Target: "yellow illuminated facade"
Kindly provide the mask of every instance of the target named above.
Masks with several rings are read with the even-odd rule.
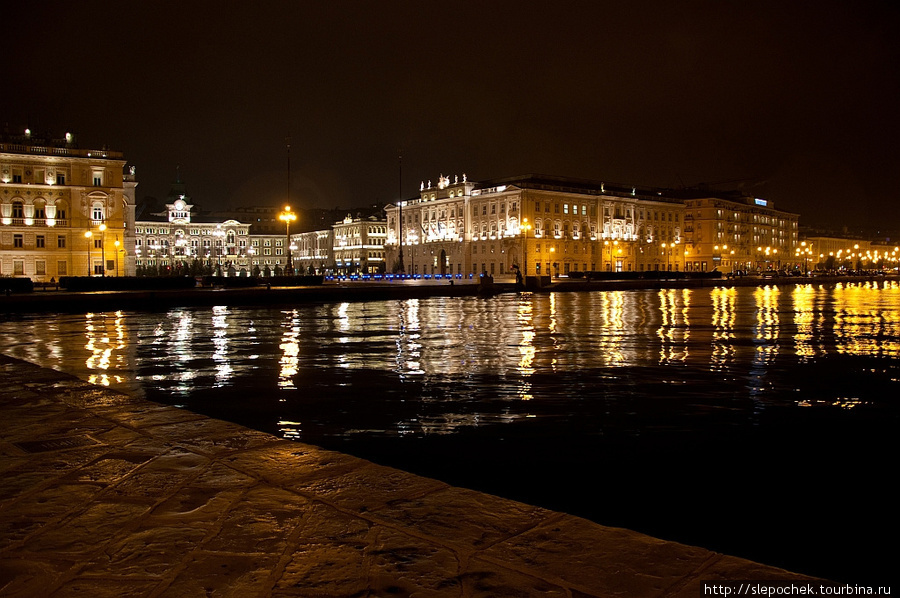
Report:
[[[792,252],[797,240],[797,215],[775,210],[769,202],[753,198],[720,199],[666,190],[648,189],[557,177],[531,175],[481,183],[442,175],[436,183],[422,182],[418,197],[385,208],[388,222],[387,255],[389,271],[398,264],[400,238],[403,243],[406,273],[423,275],[444,274],[464,275],[471,274],[510,275],[518,268],[526,275],[562,276],[583,271],[634,272],[730,269],[738,263],[745,269],[754,263],[755,248],[762,244],[785,255]]]
[[[78,149],[70,133],[59,139],[39,137],[26,130],[22,135],[4,137],[0,145],[0,275],[29,277],[36,282],[46,282],[64,276],[112,276],[134,274],[134,256],[125,250],[133,245],[133,228],[136,182],[133,168],[125,174],[126,159],[120,151]]]
[[[723,272],[784,269],[795,262],[795,250],[798,246],[798,215],[775,209],[771,201],[748,197],[723,198],[719,197],[685,197],[685,227],[684,256],[686,267],[689,271],[710,271],[716,269]]]

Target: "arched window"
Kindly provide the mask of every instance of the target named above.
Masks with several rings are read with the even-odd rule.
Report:
[[[56,219],[63,220],[67,219],[67,203],[61,200],[56,202]]]
[[[34,208],[34,218],[39,219],[46,219],[46,215],[45,204],[43,200],[35,201]]]
[[[102,203],[98,202],[94,202],[92,205],[91,214],[91,218],[96,221],[100,221],[104,220],[104,207]]]
[[[12,201],[12,218],[17,218],[19,219],[24,218],[24,203],[21,201]]]

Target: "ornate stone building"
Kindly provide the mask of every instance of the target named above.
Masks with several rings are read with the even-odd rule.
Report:
[[[389,271],[399,266],[398,238],[403,237],[404,270],[410,274],[511,275],[517,268],[527,275],[566,275],[571,272],[681,270],[684,258],[677,246],[683,242],[682,233],[684,207],[681,202],[652,191],[597,182],[540,175],[529,175],[480,183],[470,182],[464,174],[462,179],[441,176],[437,185],[422,183],[418,198],[404,201],[402,206],[388,205],[386,209],[388,223],[387,256]]]
[[[528,175],[479,183],[456,177],[441,176],[436,184],[422,182],[418,197],[385,208],[388,224],[386,260],[389,272],[400,268],[398,239],[403,238],[403,266],[406,273],[422,275],[447,274],[467,276],[482,273],[504,277],[520,269],[524,275],[558,275],[587,271],[628,272],[708,270],[737,263],[750,266],[759,246],[777,249],[782,255],[793,254],[797,239],[797,215],[778,211],[762,200],[742,198],[738,195],[700,193],[609,184],[602,182],[541,175]],[[736,250],[722,262],[722,253]]]
[[[124,174],[126,161],[122,153],[104,149],[90,150],[77,148],[73,135],[68,133],[60,139],[37,135],[26,129],[22,135],[4,135],[0,144],[0,275],[28,276],[39,283],[72,275],[128,275],[134,273],[134,260],[128,248],[133,246],[135,192],[136,182],[133,169]]]

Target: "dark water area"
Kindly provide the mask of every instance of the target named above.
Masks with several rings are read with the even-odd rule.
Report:
[[[167,403],[467,487],[582,516],[605,525],[619,526],[813,575],[854,583],[882,582],[893,568],[893,551],[884,548],[898,533],[893,490],[900,389],[900,284],[885,282],[787,287],[596,292],[309,305],[287,310],[222,307],[149,313],[109,312],[96,314],[15,316],[0,320],[0,346],[5,353]]]

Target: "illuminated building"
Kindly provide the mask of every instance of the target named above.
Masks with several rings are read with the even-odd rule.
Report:
[[[136,183],[133,169],[124,174],[126,161],[122,153],[105,149],[91,150],[78,148],[71,133],[59,139],[37,135],[26,129],[22,135],[4,136],[0,142],[0,274],[29,277],[42,283],[63,276],[103,275],[108,276],[133,274],[134,269],[133,257],[124,249],[134,245],[132,238]]]
[[[675,191],[674,196],[681,198],[685,205],[685,240],[684,244],[686,269],[700,271],[717,269],[721,271],[780,269],[794,263],[795,251],[798,245],[798,215],[774,209],[772,201],[743,196],[738,193],[717,193],[700,190],[696,191]]]
[[[387,250],[388,270],[398,263],[401,228],[407,273],[423,275],[443,274],[466,275],[471,274],[510,275],[518,268],[526,275],[564,275],[586,271],[622,272],[731,270],[739,263],[742,269],[754,266],[760,244],[783,256],[791,255],[797,243],[797,215],[775,210],[770,202],[733,193],[648,188],[542,175],[528,175],[479,183],[455,177],[440,176],[436,184],[422,182],[418,197],[403,202],[402,221],[398,204],[386,206],[388,225]]]
[[[373,216],[366,218],[359,217],[355,218],[349,216],[333,225],[333,256],[335,272],[345,274],[369,274],[385,272],[385,241],[387,237],[387,224],[384,219]]]
[[[387,251],[388,268],[397,262],[401,225],[407,273],[414,274],[471,274],[510,275],[519,267],[525,275],[567,275],[572,272],[597,271],[637,272],[683,269],[683,257],[680,252],[684,206],[681,202],[650,190],[568,178],[533,175],[476,183],[463,178],[441,176],[436,184],[422,182],[418,198],[404,201],[402,223],[397,205],[385,207],[388,222]]]

